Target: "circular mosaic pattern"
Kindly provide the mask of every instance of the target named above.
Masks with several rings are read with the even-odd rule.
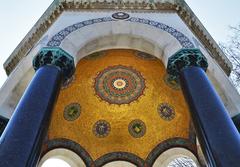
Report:
[[[164,77],[164,80],[167,85],[171,88],[177,90],[179,90],[181,88],[180,85],[179,80],[176,78],[174,78],[168,74],[167,73]]]
[[[158,112],[161,118],[167,121],[172,121],[170,120],[174,119],[175,115],[175,112],[173,107],[166,103],[163,103],[159,105],[158,108]]]
[[[106,101],[110,104],[128,104],[135,100],[136,100],[143,94],[145,87],[145,80],[140,73],[134,69],[133,68],[120,65],[116,65],[118,66],[112,66],[105,69],[101,72],[99,73],[95,79],[94,87],[95,89],[96,95],[98,95],[102,100]]]
[[[115,19],[119,19],[123,20],[129,18],[130,17],[129,14],[122,12],[119,12],[115,13],[111,16]]]
[[[64,110],[64,116],[65,120],[69,121],[73,121],[77,119],[80,115],[81,111],[81,106],[77,103],[72,103],[68,105],[67,105]]]
[[[132,136],[136,138],[140,138],[140,137],[144,136],[144,135],[146,132],[146,126],[144,122],[140,120],[136,119],[136,120],[131,121],[128,127],[129,132],[131,135]]]
[[[147,53],[142,52],[138,51],[136,52],[136,56],[142,59],[147,60],[156,60],[157,58]]]
[[[93,127],[93,132],[95,136],[101,138],[105,137],[109,134],[111,129],[110,125],[107,121],[103,120],[100,120],[96,122]]]

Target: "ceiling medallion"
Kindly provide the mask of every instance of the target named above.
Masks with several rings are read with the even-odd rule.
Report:
[[[101,138],[108,136],[108,133],[109,135],[111,129],[110,125],[107,121],[103,120],[98,120],[94,125],[92,130],[95,136]]]
[[[144,52],[136,51],[135,54],[138,58],[140,58],[144,60],[157,60],[157,58],[152,55],[149,54]]]
[[[124,12],[119,12],[112,14],[112,16],[114,19],[118,19],[122,20],[126,19],[130,17],[130,15]]]
[[[77,103],[72,103],[68,105],[67,105],[64,110],[64,119],[68,121],[73,121],[77,119],[80,115],[81,111],[81,106]]]
[[[110,104],[119,104],[117,105],[125,104],[129,104],[134,101],[138,99],[143,94],[145,87],[145,80],[141,74],[141,73],[130,67],[119,65],[115,66],[112,66],[108,67],[99,73],[95,79],[94,86],[95,91],[96,95],[102,99]]]
[[[178,90],[182,89],[181,88],[179,81],[179,79],[175,77],[168,74],[165,74],[164,77],[164,81],[166,84],[168,86],[173,89]]]
[[[167,103],[163,103],[159,105],[157,109],[158,112],[161,118],[167,121],[171,121],[173,118],[174,120],[175,114],[174,108]]]
[[[144,135],[146,132],[146,126],[144,122],[138,119],[131,121],[128,127],[128,128],[130,135],[136,138],[140,138],[140,137],[144,136]]]

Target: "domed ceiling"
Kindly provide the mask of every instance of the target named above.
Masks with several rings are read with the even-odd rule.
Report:
[[[126,152],[134,154],[143,159],[146,159],[150,152],[158,145],[164,141],[173,138],[178,138],[189,139],[190,129],[189,131],[190,119],[187,107],[180,89],[177,83],[171,82],[166,74],[166,70],[161,60],[145,53],[133,50],[115,49],[117,50],[108,50],[91,54],[78,62],[73,80],[61,90],[61,91],[54,110],[48,134],[48,140],[63,138],[68,139],[77,143],[95,160],[106,154],[114,152]]]

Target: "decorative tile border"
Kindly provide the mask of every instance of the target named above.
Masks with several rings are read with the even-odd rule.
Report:
[[[95,167],[94,162],[89,153],[82,147],[77,143],[71,140],[63,138],[59,138],[51,140],[50,140],[45,143],[45,146],[41,155],[42,158],[48,151],[58,148],[65,148],[70,150],[74,152],[79,156],[80,156],[86,165],[86,166],[91,167]]]
[[[92,19],[80,22],[69,26],[63,29],[56,34],[48,41],[47,46],[51,47],[56,46],[60,46],[62,41],[70,34],[75,31],[87,26],[99,23],[114,21],[116,21],[113,18],[109,17],[102,17],[104,18],[100,18]]]
[[[139,167],[151,167],[154,163],[157,158],[165,151],[171,148],[176,147],[181,147],[189,150],[190,151],[197,157],[197,152],[196,145],[189,140],[188,139],[180,138],[174,138],[168,139],[164,141],[159,144],[150,152],[145,160],[132,153],[126,152],[114,152],[108,153],[102,156],[94,161],[86,150],[77,143],[71,140],[63,138],[59,138],[51,140],[50,140],[45,143],[41,157],[42,157],[49,151],[58,148],[65,148],[70,150],[74,152],[81,157],[86,165],[86,166],[91,167],[100,167],[110,162],[122,160],[122,161],[126,161],[134,164]]]
[[[185,48],[194,48],[194,44],[182,33],[175,29],[174,28],[162,23],[151,20],[140,18],[133,17],[126,20],[122,20],[120,21],[125,21],[137,23],[144,24],[157,28],[164,31],[168,33],[176,39],[177,39],[184,49]],[[89,25],[92,25],[98,23],[114,21],[119,21],[117,20],[116,20],[111,17],[104,17],[102,18],[92,19],[80,22],[69,26],[63,29],[56,34],[51,38],[47,44],[47,46],[53,47],[54,46],[60,46],[62,41],[70,34],[73,32]]]
[[[194,48],[194,44],[182,33],[175,29],[174,28],[162,23],[151,20],[140,18],[133,17],[128,20],[127,21],[139,23],[148,25],[159,29],[164,31],[168,33],[176,39],[177,39],[183,48]]]
[[[187,139],[181,138],[172,138],[164,141],[159,144],[150,152],[145,161],[145,166],[149,166],[149,167],[153,165],[155,161],[159,156],[160,155],[165,151],[171,148],[176,147],[181,147],[189,150],[190,151],[197,157],[197,153],[196,146]]]
[[[136,155],[131,153],[125,152],[111,152],[113,153],[109,153],[104,155],[96,160],[95,159],[95,163],[96,167],[100,167],[110,162],[122,160],[122,161],[126,161],[134,164],[138,167],[144,167],[144,160],[139,157]]]

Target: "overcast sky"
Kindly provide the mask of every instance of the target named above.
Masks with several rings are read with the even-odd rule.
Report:
[[[7,78],[4,70],[3,69],[3,64],[5,60],[9,57],[11,53],[31,28],[34,24],[40,17],[46,9],[51,3],[51,0],[9,0],[5,1],[1,0],[0,11],[0,18],[1,22],[0,35],[0,87],[4,82]],[[229,33],[228,25],[235,25],[240,23],[240,0],[186,0],[186,1],[201,21],[206,28],[217,42],[226,41]]]

